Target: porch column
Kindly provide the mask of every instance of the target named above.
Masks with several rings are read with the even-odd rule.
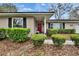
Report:
[[[46,17],[44,17],[44,34],[46,34]]]

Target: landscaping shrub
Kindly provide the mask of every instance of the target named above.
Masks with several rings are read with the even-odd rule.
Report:
[[[56,29],[48,29],[47,32],[47,36],[51,36],[53,34],[57,34],[58,32],[58,30]]]
[[[71,34],[71,40],[74,41],[75,46],[79,46],[79,34]]]
[[[23,42],[27,40],[28,40],[28,35],[30,31],[30,29],[24,28],[10,28],[8,29],[7,30],[7,34],[10,40],[13,41],[19,42]]]
[[[75,29],[47,29],[47,35],[50,36],[53,34],[74,34],[75,33]]]
[[[32,40],[34,45],[37,46],[41,46],[46,38],[46,35],[42,34],[34,34],[34,36],[33,34],[31,38]]]
[[[53,41],[54,45],[58,46],[62,46],[65,42],[66,41],[66,37],[63,35],[59,34],[55,34],[51,36]]]
[[[0,28],[0,40],[4,39],[6,36],[6,29],[2,28]]]
[[[60,34],[74,34],[75,33],[75,29],[59,29],[58,32]]]

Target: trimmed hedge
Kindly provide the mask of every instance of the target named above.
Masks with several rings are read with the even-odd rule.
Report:
[[[74,34],[75,33],[75,29],[59,29],[58,32],[60,34]]]
[[[8,38],[12,41],[19,42],[23,42],[27,40],[28,40],[28,35],[30,31],[30,29],[24,28],[9,28],[8,30],[7,28],[7,32]]]
[[[32,39],[34,46],[41,46],[46,38],[46,35],[42,34],[35,34],[33,35],[32,35],[31,39]]]
[[[75,46],[79,46],[79,34],[71,34],[71,40],[74,41],[75,45]]]
[[[53,34],[57,34],[58,32],[58,30],[56,29],[47,29],[47,36],[51,36]]]
[[[65,42],[66,41],[66,37],[60,34],[55,34],[51,36],[53,41],[54,45],[58,46],[62,46]]]
[[[75,33],[75,29],[48,29],[47,31],[47,35],[50,36],[53,34],[74,34]]]
[[[6,36],[6,30],[4,28],[0,28],[0,40],[4,39]]]

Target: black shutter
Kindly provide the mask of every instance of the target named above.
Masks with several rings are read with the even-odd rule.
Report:
[[[50,23],[48,23],[48,28],[50,28]]]
[[[8,18],[8,27],[11,28],[12,26],[12,18]]]
[[[65,23],[63,23],[63,30],[65,27]]]
[[[26,28],[26,17],[24,17],[23,20],[23,28]]]

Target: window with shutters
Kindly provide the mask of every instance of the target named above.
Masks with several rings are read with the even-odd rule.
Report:
[[[26,17],[21,17],[23,18],[8,18],[8,27],[11,28],[26,28]]]
[[[13,28],[22,28],[23,26],[23,18],[13,18],[12,21],[13,23],[12,24]]]

